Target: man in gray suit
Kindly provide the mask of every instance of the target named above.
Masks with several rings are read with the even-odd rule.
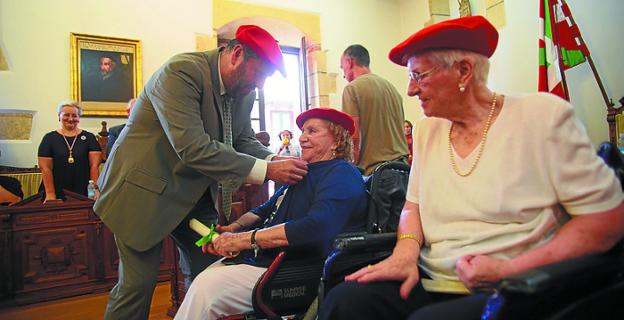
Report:
[[[208,223],[217,221],[216,201],[219,184],[233,188],[244,182],[260,184],[269,179],[282,183],[294,183],[301,180],[307,173],[307,164],[301,160],[275,156],[256,140],[250,124],[250,114],[255,96],[254,88],[263,86],[264,82],[276,69],[285,72],[281,52],[274,38],[266,31],[256,26],[240,26],[235,37],[226,47],[204,52],[181,54],[169,59],[149,80],[138,98],[117,146],[111,154],[100,177],[101,194],[94,207],[95,212],[114,233],[120,258],[118,283],[110,293],[105,319],[147,319],[159,269],[160,253],[163,239],[172,232],[182,252],[188,253],[191,260],[200,255],[190,242],[197,238],[188,227],[189,218],[198,218]],[[194,275],[201,270],[192,270]]]

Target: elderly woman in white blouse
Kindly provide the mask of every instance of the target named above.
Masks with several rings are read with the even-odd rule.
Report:
[[[410,319],[480,319],[487,294],[469,294],[476,289],[489,286],[503,277],[547,264],[588,254],[606,251],[616,244],[624,235],[624,195],[613,171],[598,158],[584,129],[574,117],[572,107],[567,101],[546,93],[522,95],[495,93],[487,87],[489,59],[496,49],[499,33],[484,17],[473,16],[444,21],[422,29],[392,49],[389,56],[392,61],[407,68],[409,73],[408,96],[418,96],[426,118],[415,125],[413,159],[406,202],[400,220],[397,243],[391,256],[377,264],[362,269],[346,277],[346,282],[331,290],[320,310],[320,319],[404,319],[411,315]]]

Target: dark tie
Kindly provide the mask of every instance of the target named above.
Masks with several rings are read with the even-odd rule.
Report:
[[[228,146],[232,146],[232,123],[231,106],[233,102],[233,99],[226,97],[224,103],[223,125],[224,127],[224,143],[228,145]],[[232,197],[233,188],[229,184],[221,184],[222,211],[228,223],[231,215]]]

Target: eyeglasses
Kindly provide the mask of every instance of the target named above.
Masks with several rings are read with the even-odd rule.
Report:
[[[431,69],[420,73],[412,71],[409,72],[409,78],[414,81],[418,84],[420,84],[422,80],[438,69],[438,67],[434,67]]]

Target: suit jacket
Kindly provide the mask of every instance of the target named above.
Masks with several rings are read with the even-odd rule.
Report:
[[[178,225],[209,187],[213,199],[217,199],[218,181],[238,185],[248,176],[257,158],[266,158],[271,152],[256,140],[250,122],[250,115],[256,92],[235,100],[232,109],[232,127],[233,147],[223,144],[223,98],[220,94],[218,60],[219,48],[211,51],[176,55],[164,64],[149,80],[137,100],[130,118],[120,136],[118,147],[113,150],[100,176],[99,183],[101,193],[93,208],[96,213],[121,241],[139,251],[147,250],[157,244]]]
[[[122,130],[125,126],[125,124],[121,124],[123,125],[119,125],[111,127],[108,131],[109,135],[108,134],[108,139],[106,147],[106,153],[107,157],[109,156],[112,150],[112,148],[115,142],[119,136]]]

